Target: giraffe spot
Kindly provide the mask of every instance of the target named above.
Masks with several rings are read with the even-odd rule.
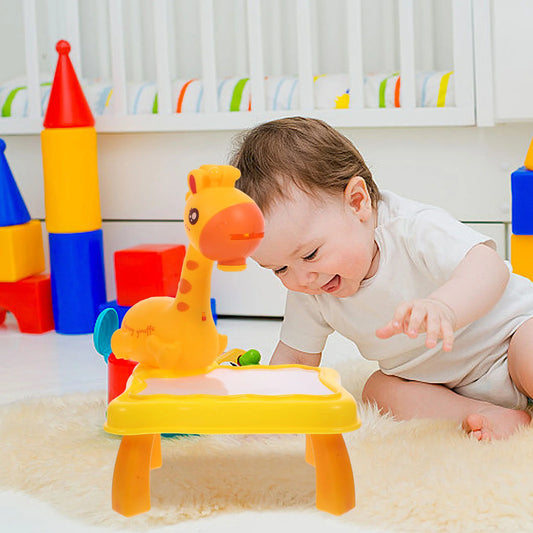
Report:
[[[199,267],[199,263],[195,261],[189,260],[186,264],[186,268],[189,270],[194,270]]]
[[[189,305],[187,303],[183,302],[179,302],[177,305],[177,309],[180,311],[186,311],[189,309]]]
[[[179,291],[180,293],[185,294],[189,292],[191,290],[192,286],[190,282],[183,278],[182,278],[179,283]]]

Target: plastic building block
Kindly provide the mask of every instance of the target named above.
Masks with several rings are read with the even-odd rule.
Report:
[[[533,281],[533,235],[513,235],[511,237],[511,262],[514,273],[519,274],[528,278]]]
[[[517,235],[533,235],[533,210],[532,206],[533,192],[533,171],[523,167],[521,167],[511,174],[512,206],[512,232]]]
[[[116,311],[118,318],[118,328],[122,323],[125,313],[131,308],[128,306],[120,306],[117,301],[118,300],[113,300],[100,305],[98,309],[99,314],[106,309],[113,309]]]
[[[41,333],[55,329],[52,308],[50,274],[42,274],[28,277],[20,281],[12,283],[0,283],[0,324],[6,316],[2,311],[8,310],[13,313],[18,323],[20,331],[24,333]]]
[[[527,152],[524,164],[525,168],[529,170],[533,170],[533,139],[532,139]]]
[[[97,160],[97,146],[96,131],[92,126],[87,128],[68,128],[46,129],[41,133],[44,181],[46,224],[49,233],[76,233],[96,230],[101,227],[101,220]]]
[[[0,282],[15,282],[32,275],[41,273],[45,267],[44,252],[43,248],[41,224],[39,220],[31,220],[24,224],[0,227]]]
[[[185,246],[170,244],[144,244],[115,252],[114,260],[115,264],[115,276],[117,296],[117,301],[120,306],[131,306],[144,299],[154,296],[175,296],[178,288],[185,252]]]
[[[17,225],[27,223],[31,218],[14,178],[6,158],[5,153],[6,143],[0,138],[0,227],[3,226]]]
[[[68,55],[71,49],[70,45],[67,41],[61,40],[56,44],[56,50],[59,55],[51,91],[47,111],[44,120],[44,128],[67,128],[89,126],[94,126],[95,121]]]
[[[60,41],[56,47],[59,57],[44,123],[45,128],[41,135],[44,181],[46,222],[47,230],[51,233],[76,233],[93,231],[101,228],[101,222],[97,160],[97,141],[93,117],[68,56],[70,45],[65,41]]]
[[[75,334],[92,333],[98,313],[98,306],[106,302],[105,278],[103,264],[103,241],[102,230],[82,233],[49,234],[51,273],[52,295],[56,332],[66,334]]]

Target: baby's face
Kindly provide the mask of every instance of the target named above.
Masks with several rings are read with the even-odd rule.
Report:
[[[263,267],[271,269],[289,290],[317,295],[327,293],[337,297],[351,296],[359,289],[361,282],[375,273],[379,258],[377,246],[374,241],[375,217],[365,188],[355,186],[351,195],[346,194],[316,200],[298,189],[293,190],[292,198],[277,203],[265,217],[265,236],[252,257]]]

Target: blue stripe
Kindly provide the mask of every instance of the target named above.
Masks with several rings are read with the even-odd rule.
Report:
[[[292,100],[293,96],[296,86],[298,83],[298,79],[296,79],[295,81],[294,79],[293,85],[290,91],[288,101],[288,109],[290,110],[292,107]]]
[[[200,112],[201,100],[202,100],[204,88],[202,83],[200,89],[196,107],[196,112]]]
[[[148,86],[151,85],[151,82],[144,82],[140,87],[137,92],[133,105],[132,114],[137,114],[138,103],[143,90]]]
[[[51,86],[48,86],[48,87],[41,99],[41,105],[42,113],[44,114],[46,113],[45,104],[48,97],[51,91]]]
[[[427,84],[428,80],[432,77],[433,73],[429,73],[431,74],[426,74],[425,78],[424,78],[422,86],[421,99],[421,107],[425,107],[426,91]]]
[[[286,77],[282,77],[281,79],[276,87],[276,88],[273,100],[273,110],[277,110],[277,102],[280,90],[281,90],[281,87],[287,78]]]
[[[27,117],[28,115],[28,108],[29,100],[29,96],[27,93],[23,113],[23,117]],[[27,88],[23,89],[28,93],[28,92]]]
[[[110,92],[112,88],[113,87],[109,86],[103,89],[96,105],[96,114],[101,115],[103,115],[105,109],[105,105]]]
[[[220,104],[221,98],[221,94],[223,86],[225,85],[228,80],[229,79],[225,78],[220,83],[218,87],[217,94],[218,103]]]

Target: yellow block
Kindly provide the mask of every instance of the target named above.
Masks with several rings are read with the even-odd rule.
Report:
[[[524,165],[528,170],[533,170],[533,140],[532,140],[528,149],[525,160]]]
[[[0,227],[0,282],[14,282],[39,273],[43,271],[45,267],[41,225],[40,220],[31,220],[24,224],[10,226]]]
[[[533,281],[533,235],[517,235],[513,234],[511,237],[511,262],[514,273],[519,274],[528,278]]]
[[[101,219],[97,159],[97,142],[95,129],[91,127],[85,128],[55,128],[45,129],[41,134],[44,180],[46,222],[47,230],[51,233],[72,233],[93,231],[101,228]]]

